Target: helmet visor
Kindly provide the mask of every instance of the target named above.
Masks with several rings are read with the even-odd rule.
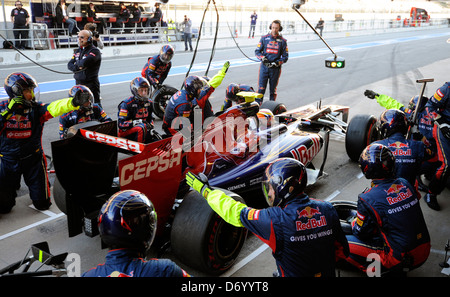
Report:
[[[173,56],[173,53],[163,52],[160,56],[160,60],[164,63],[166,63],[170,62]]]
[[[270,185],[270,181],[268,180],[262,182],[262,190],[267,203],[271,208],[274,204],[275,197],[275,193],[272,186]]]
[[[143,100],[141,101],[146,101],[148,100],[150,96],[150,92],[149,87],[145,87],[147,86],[143,87],[139,87],[138,90],[138,99]]]

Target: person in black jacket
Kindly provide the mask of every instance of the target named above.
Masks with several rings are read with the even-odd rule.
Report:
[[[158,22],[160,22],[162,19],[162,12],[160,8],[160,3],[155,3],[155,11],[152,18],[150,18],[147,20],[146,27],[156,27]]]
[[[68,34],[71,36],[73,33],[73,29],[76,27],[77,23],[75,20],[69,17],[65,0],[60,0],[57,5],[55,10],[56,14],[56,21],[58,25],[62,25],[63,22],[67,24],[68,26]]]
[[[100,26],[98,27],[99,29],[99,33],[102,34],[103,34],[105,29],[107,26],[106,20],[102,18],[97,18],[95,5],[93,3],[89,3],[89,6],[87,10],[87,17],[92,17],[94,21],[99,21]]]
[[[120,7],[121,7],[119,12],[118,17],[115,24],[114,25],[115,28],[122,28],[124,23],[128,22],[130,16],[130,12],[129,10],[123,2],[120,2]],[[124,31],[125,30],[121,30],[120,33],[123,33]]]
[[[100,84],[98,76],[101,63],[101,53],[99,49],[93,45],[93,38],[91,32],[87,30],[83,30],[78,33],[79,46],[68,63],[68,69],[74,72],[74,77],[77,85],[83,85],[88,87],[92,92],[94,96],[94,103],[101,105],[100,98]]]

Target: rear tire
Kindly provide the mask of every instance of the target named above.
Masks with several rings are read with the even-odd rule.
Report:
[[[261,104],[260,109],[268,109],[275,115],[277,115],[286,112],[287,110],[286,106],[282,103],[281,103],[274,101],[265,101]]]
[[[331,201],[331,203],[336,210],[337,211],[341,226],[345,234],[351,235],[352,233],[352,228],[351,224],[354,219],[356,218],[357,212],[357,202],[353,201],[342,201],[336,200],[338,201]]]
[[[234,263],[245,241],[247,233],[247,229],[233,226],[227,223],[214,212],[203,197],[197,191],[190,191],[184,198],[180,206],[176,211],[171,232],[171,248],[175,255],[185,264],[209,275],[219,275],[231,267]],[[228,191],[223,191],[236,200],[244,202],[242,198],[236,194]]]
[[[152,102],[153,113],[162,120],[164,117],[165,109],[167,105],[167,102],[178,90],[172,87],[168,86],[164,86],[163,88],[156,90],[152,97]]]
[[[352,161],[358,162],[360,155],[365,148],[371,143],[379,139],[378,129],[377,131],[376,124],[377,120],[375,116],[371,115],[356,115],[352,119],[348,125],[346,135],[345,142],[346,150],[347,154]]]

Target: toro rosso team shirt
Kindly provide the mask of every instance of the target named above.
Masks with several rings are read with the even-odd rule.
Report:
[[[166,79],[171,68],[172,64],[171,62],[167,63],[168,64],[162,62],[160,58],[160,55],[156,55],[148,59],[148,60],[141,72],[141,76],[147,79],[150,83],[150,84],[154,86],[156,84],[162,84],[165,80]]]
[[[248,207],[244,204],[237,202],[219,190],[214,190],[206,196],[208,203],[225,221],[236,226],[243,226],[253,233],[271,248],[280,276],[290,277],[297,276],[309,277],[314,276],[335,277],[335,265],[336,257],[345,258],[349,252],[348,242],[341,228],[338,215],[333,206],[329,203],[309,198],[307,195],[303,194],[294,198],[283,207],[272,207],[264,209],[256,209]]]
[[[450,82],[446,82],[443,86],[436,90],[435,94],[431,97],[425,106],[429,108],[430,112],[434,112],[441,115],[445,120],[446,123],[450,123]]]
[[[256,57],[260,60],[265,56],[269,62],[279,62],[286,63],[289,57],[288,50],[287,41],[280,35],[275,37],[270,34],[261,37],[256,49],[255,52]]]
[[[131,249],[115,249],[108,252],[105,263],[104,264],[100,264],[84,273],[81,277],[189,277],[189,274],[187,273],[170,260],[166,259],[152,259],[147,261],[139,257],[139,253],[135,250]]]

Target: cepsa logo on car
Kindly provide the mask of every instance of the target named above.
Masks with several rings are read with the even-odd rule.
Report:
[[[128,140],[129,139],[121,138],[117,137],[92,131],[84,130],[85,129],[80,129],[82,135],[88,139],[94,140],[98,142],[104,143],[108,145],[120,148],[139,153],[141,152],[143,147],[140,143]]]
[[[124,186],[134,181],[137,181],[151,176],[152,172],[157,173],[161,173],[177,165],[181,165],[182,154],[181,150],[170,150],[172,151],[167,151],[160,154],[131,163],[122,166],[120,173],[120,186]]]

